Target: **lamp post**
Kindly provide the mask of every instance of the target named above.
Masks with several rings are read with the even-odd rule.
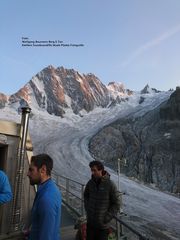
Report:
[[[117,168],[118,176],[118,191],[120,191],[120,164],[121,160],[122,159],[118,158],[118,170]]]
[[[120,159],[119,157],[117,160],[118,168],[117,167],[118,178],[118,190],[120,193],[120,208],[119,213],[120,215],[123,214],[122,201],[122,194],[123,194],[120,189],[120,177],[121,163],[124,165],[126,165],[126,159],[124,158]],[[122,235],[122,230],[123,232],[122,227],[122,226],[119,222],[115,223],[117,224],[117,239],[119,240],[121,235]]]
[[[120,187],[120,177],[121,165],[122,163],[125,167],[126,163],[126,158],[121,158],[123,159],[118,158],[118,170],[117,168],[118,176],[118,190],[121,194],[121,203],[120,210],[120,214],[123,213],[122,204],[122,193]]]

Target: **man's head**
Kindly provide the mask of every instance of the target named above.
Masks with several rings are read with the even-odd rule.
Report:
[[[45,181],[49,178],[50,178],[52,167],[53,169],[53,161],[50,157],[49,155],[45,154],[38,154],[40,155],[32,156],[31,161],[31,162],[27,176],[28,176],[30,180],[30,184],[32,185],[39,184]]]
[[[102,177],[104,169],[104,168],[103,164],[99,161],[93,161],[89,163],[89,167],[91,168],[91,172],[93,177],[98,178]]]

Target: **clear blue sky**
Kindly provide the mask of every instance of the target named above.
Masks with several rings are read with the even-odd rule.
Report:
[[[167,90],[180,84],[180,0],[67,0],[33,0],[29,1],[21,0],[0,0],[0,92],[11,94],[15,92],[25,85],[34,75],[49,65],[57,66],[62,66],[66,68],[72,68],[82,73],[94,73],[105,84],[111,81],[120,82],[124,83],[125,87],[134,90],[140,90],[148,83],[152,87],[162,90]],[[65,43],[73,43],[84,44],[84,47],[21,47],[21,37],[27,37],[31,40],[59,40]]]

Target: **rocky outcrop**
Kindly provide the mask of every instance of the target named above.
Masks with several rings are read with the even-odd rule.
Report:
[[[130,177],[134,177],[146,183],[154,184],[159,188],[165,191],[176,193],[180,193],[180,120],[179,116],[180,104],[180,89],[178,88],[171,96],[169,100],[161,105],[157,108],[147,113],[143,116],[136,118],[132,116],[127,119],[121,119],[103,129],[91,139],[89,146],[91,152],[96,159],[103,160],[106,164],[115,169],[117,169],[117,158],[125,158],[127,162],[125,167],[122,163],[121,169],[123,173]]]
[[[161,107],[160,114],[161,119],[170,120],[180,120],[180,87],[177,87],[175,92],[170,96],[170,98],[167,103],[162,109]]]
[[[22,99],[26,102],[30,101],[29,100],[29,96],[28,85],[25,85],[24,87],[20,89],[17,93],[14,94],[9,97],[9,103],[12,104],[17,102]]]

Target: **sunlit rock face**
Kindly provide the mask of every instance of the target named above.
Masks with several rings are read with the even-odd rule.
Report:
[[[123,100],[124,101],[128,100],[128,96],[132,94],[133,92],[129,90],[126,90],[122,84],[120,85],[111,82],[107,88],[94,74],[82,74],[72,69],[66,69],[62,67],[54,68],[53,66],[49,66],[37,74],[23,87],[19,91],[9,97],[9,104],[19,105],[20,108],[23,105],[28,105],[32,107],[32,109],[36,107],[47,111],[48,113],[63,117],[64,113],[69,109],[71,109],[73,113],[78,114],[83,110],[87,112],[92,111],[96,107],[107,107],[112,103],[113,105],[118,104]],[[6,104],[2,103],[2,107]]]
[[[8,100],[8,98],[5,94],[1,93],[0,94],[0,109],[5,107],[6,104]]]

